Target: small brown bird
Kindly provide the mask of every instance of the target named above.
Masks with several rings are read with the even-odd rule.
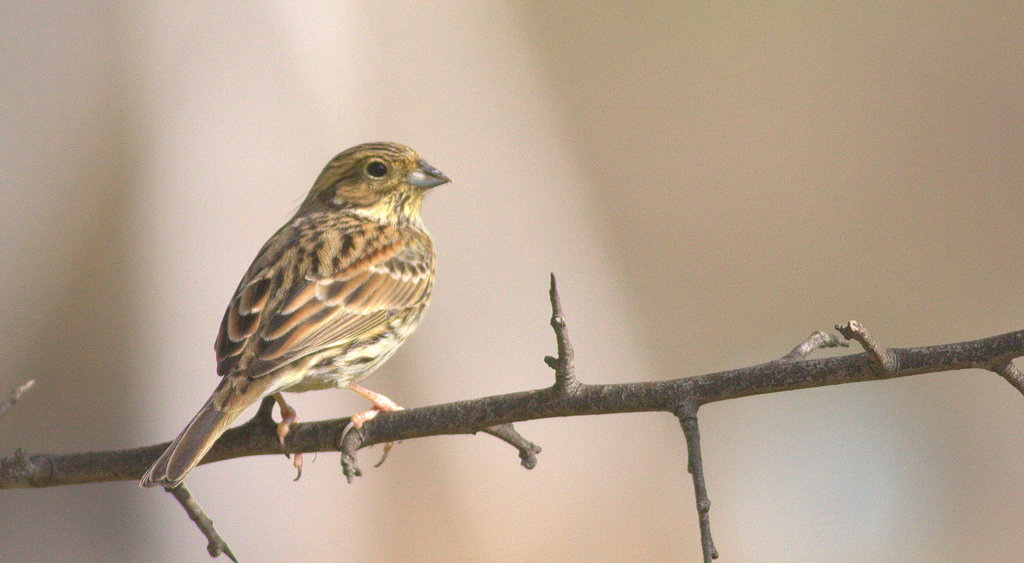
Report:
[[[265,243],[238,286],[224,316],[215,345],[218,372],[223,378],[211,397],[143,477],[140,485],[174,487],[196,466],[234,419],[247,407],[266,396],[275,396],[283,416],[277,432],[283,443],[289,424],[298,420],[280,392],[297,392],[335,387],[350,388],[373,402],[373,409],[352,415],[352,424],[357,427],[378,413],[402,408],[389,399],[357,384],[385,361],[415,329],[430,298],[434,275],[434,249],[419,213],[424,192],[450,180],[411,149],[395,143],[367,143],[343,151],[326,165],[295,215]]]

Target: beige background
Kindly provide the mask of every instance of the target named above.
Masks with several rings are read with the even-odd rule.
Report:
[[[813,330],[857,317],[887,345],[908,346],[976,338],[1022,328],[1021,246],[1024,241],[1024,9],[959,3],[821,8],[817,3],[723,7],[717,2],[625,7],[616,2],[471,4],[160,5],[3,3],[0,24],[0,393],[33,376],[39,384],[0,424],[0,454],[120,448],[169,440],[215,386],[212,343],[226,300],[260,245],[289,215],[329,157],[358,141],[395,140],[411,145],[455,180],[427,199],[424,214],[441,254],[434,302],[416,337],[368,383],[408,407],[549,385],[552,375],[540,359],[555,348],[547,323],[546,274],[558,273],[582,378],[595,383],[670,378],[753,364],[780,356]],[[545,448],[535,471],[522,470],[513,450],[484,435],[403,442],[382,469],[368,469],[377,452],[364,453],[365,478],[346,486],[335,455],[320,454],[297,484],[283,456],[236,460],[198,469],[188,482],[240,556],[249,561],[299,560],[420,561],[686,561],[698,558],[698,534],[681,433],[669,414],[641,414],[530,422],[519,429]],[[1016,558],[1024,549],[1024,400],[994,374],[969,371],[744,399],[706,407],[701,417],[715,536],[724,561],[990,561]],[[0,556],[4,561],[93,560],[205,561],[204,541],[170,496],[127,483],[0,492]],[[366,405],[351,393],[325,392],[294,397],[303,420],[342,416]]]

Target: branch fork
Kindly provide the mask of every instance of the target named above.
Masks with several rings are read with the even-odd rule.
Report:
[[[835,327],[846,339],[858,342],[864,349],[868,355],[868,366],[872,373],[880,379],[895,377],[899,370],[899,361],[897,356],[886,348],[878,344],[863,325],[855,320],[851,320],[846,323]]]

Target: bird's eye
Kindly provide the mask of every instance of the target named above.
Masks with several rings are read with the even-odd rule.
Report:
[[[380,161],[375,160],[366,165],[366,173],[370,176],[376,178],[381,178],[385,176],[388,172],[388,167],[384,163]]]

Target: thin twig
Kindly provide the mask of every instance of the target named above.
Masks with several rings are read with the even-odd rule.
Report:
[[[895,377],[899,370],[899,364],[898,357],[886,348],[878,344],[863,324],[855,320],[851,320],[846,323],[835,327],[845,338],[857,341],[867,352],[869,360],[868,364],[872,372],[879,378]]]
[[[555,371],[554,391],[559,394],[570,394],[576,391],[581,384],[575,377],[574,350],[568,336],[568,330],[557,289],[555,275],[551,272],[549,294],[552,313],[550,323],[555,333],[557,346],[557,358],[550,356],[544,358],[546,364]]]
[[[787,354],[780,359],[784,361],[793,361],[803,359],[816,349],[828,347],[849,347],[848,342],[831,333],[827,333],[820,331],[815,331],[803,342]]]
[[[511,423],[505,423],[487,427],[477,430],[461,432],[451,432],[454,434],[458,433],[473,434],[481,432],[494,436],[511,445],[518,450],[522,466],[527,469],[533,469],[537,463],[537,455],[542,451],[541,447],[527,440],[519,434]],[[356,452],[363,447],[371,444],[367,443],[367,435],[364,431],[365,426],[358,429],[346,426],[336,444],[336,448],[341,454],[340,461],[343,473],[348,483],[352,483],[356,477],[362,476],[362,472],[357,463]],[[374,418],[374,420],[384,415],[390,413],[383,413]],[[378,467],[383,461],[383,459],[373,467]]]
[[[998,364],[990,369],[1000,375],[1016,388],[1020,393],[1024,394],[1024,374],[1015,365],[1012,361],[1006,361],[1006,362]]]
[[[527,440],[518,433],[512,424],[503,424],[484,429],[481,431],[496,437],[518,449],[521,461],[521,465],[527,469],[533,469],[537,463],[537,459],[536,454],[541,453],[541,447]]]
[[[193,521],[208,540],[207,550],[211,557],[217,558],[221,553],[227,555],[234,563],[238,561],[224,539],[218,534],[211,519],[207,516],[202,508],[183,483],[175,488],[166,488],[165,490],[173,495],[185,510],[189,517]]]
[[[700,436],[696,413],[696,407],[685,403],[677,413],[687,444],[688,461],[687,468],[692,477],[701,538],[702,553],[705,563],[710,563],[713,559],[717,559],[719,555],[712,538],[709,515],[711,505],[706,488],[700,445]]]
[[[7,398],[0,402],[0,416],[1,416],[15,405],[23,395],[35,385],[35,379],[31,379],[26,382],[11,392]]]

